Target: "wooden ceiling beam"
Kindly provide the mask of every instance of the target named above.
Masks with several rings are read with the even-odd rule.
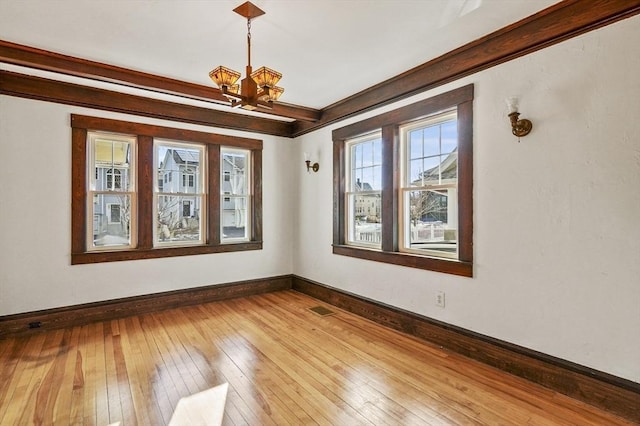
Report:
[[[280,121],[231,112],[222,111],[134,95],[38,77],[0,70],[0,94],[59,103],[109,111],[202,125],[220,128],[225,128],[272,135],[290,137],[293,122]]]
[[[192,99],[220,104],[228,104],[228,99],[216,88],[187,82],[124,68],[18,44],[7,41],[0,40],[0,62],[68,75],[127,86]],[[275,103],[273,110],[261,110],[260,112],[287,118],[306,121],[317,121],[320,117],[320,111],[310,108],[289,104]]]

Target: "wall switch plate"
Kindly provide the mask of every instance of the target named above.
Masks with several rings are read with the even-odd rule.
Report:
[[[436,306],[443,308],[445,307],[445,293],[442,291],[438,291],[436,294],[436,300],[435,302]]]

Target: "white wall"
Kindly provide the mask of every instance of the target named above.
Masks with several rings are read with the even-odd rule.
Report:
[[[481,333],[640,382],[640,128],[637,124],[640,113],[640,57],[636,43],[640,28],[640,17],[634,17],[415,97],[293,140],[149,119],[4,96],[0,100],[0,315],[291,273]],[[264,250],[257,251],[70,266],[70,113],[75,113],[264,139]],[[475,83],[474,174],[475,275],[472,279],[332,255],[332,129],[460,86]],[[534,123],[534,131],[518,143],[509,130],[504,99],[514,94],[522,95],[521,112]],[[301,152],[308,151],[321,165],[318,174],[305,173]],[[446,309],[436,308],[433,300],[438,289],[446,292]]]
[[[306,150],[320,157],[320,173],[308,175],[300,166],[299,231],[294,236],[294,274],[519,345],[640,382],[640,125],[640,54],[637,43],[640,32],[640,17],[634,17],[398,103],[298,138],[295,156]],[[332,255],[332,130],[358,120],[474,82],[474,275],[472,279]],[[534,130],[519,143],[511,134],[504,99],[515,94],[521,96],[521,117],[533,120]],[[435,307],[435,295],[438,290],[446,292],[446,308]]]
[[[291,180],[291,170],[282,166],[290,157],[292,142],[288,139],[104,112],[6,96],[0,96],[0,205],[0,316],[9,314],[165,291],[288,274],[292,272],[292,257],[290,244],[293,216],[291,191],[281,191]],[[75,113],[166,126],[263,139],[263,180],[263,211],[264,250],[85,265],[70,266],[71,140],[70,113]]]

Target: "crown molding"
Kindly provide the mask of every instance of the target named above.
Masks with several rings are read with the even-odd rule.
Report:
[[[164,115],[163,118],[227,128],[232,128],[295,138],[344,119],[397,101],[534,52],[640,13],[640,0],[564,0],[550,7],[392,78],[319,110],[296,105],[276,103],[273,109],[265,113],[295,119],[291,122],[278,125],[276,120],[262,119],[201,108],[212,115],[204,120],[199,109],[194,119],[166,116],[167,111],[151,112],[151,116]],[[0,62],[81,77],[216,103],[227,101],[218,89],[136,71],[47,51],[0,40]],[[251,123],[255,120],[263,120],[257,129]],[[89,98],[83,106],[92,107]],[[114,110],[99,104],[96,108]],[[228,115],[243,117],[235,121]],[[23,97],[43,98],[30,94]],[[17,96],[21,94],[4,92]],[[271,120],[274,124],[266,125]]]

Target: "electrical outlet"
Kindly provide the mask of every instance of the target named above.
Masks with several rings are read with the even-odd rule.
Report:
[[[436,294],[436,298],[435,302],[436,306],[443,308],[445,307],[445,293],[442,291],[438,291]]]

